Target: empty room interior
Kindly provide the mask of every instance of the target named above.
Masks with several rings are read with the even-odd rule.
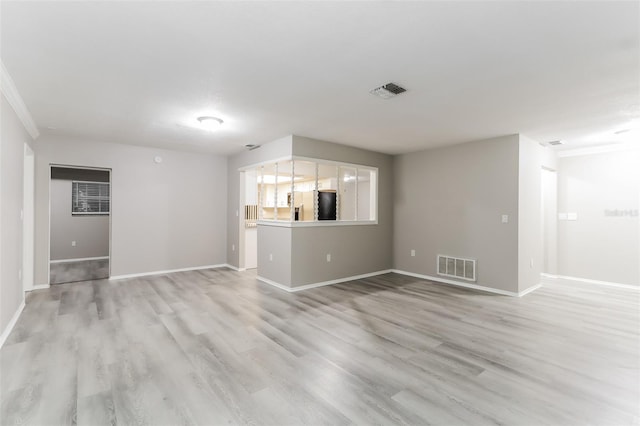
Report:
[[[0,195],[0,423],[4,425],[219,425],[242,424],[265,425],[638,425],[640,414],[640,5],[637,1],[306,2],[130,1],[0,1],[0,9]]]

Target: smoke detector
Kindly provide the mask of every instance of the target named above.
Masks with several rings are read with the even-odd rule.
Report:
[[[405,92],[407,90],[394,83],[389,83],[382,86],[376,88],[370,91],[370,93],[379,97],[383,99],[389,99],[396,96],[401,93]]]
[[[566,143],[562,140],[555,140],[557,141],[552,141],[548,142],[548,145],[553,146],[565,145],[564,144]]]

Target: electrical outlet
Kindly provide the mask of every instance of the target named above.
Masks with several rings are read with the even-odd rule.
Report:
[[[330,253],[326,255],[326,260],[327,262],[331,262],[331,255]]]
[[[72,241],[71,244],[72,247],[76,247],[76,241]]]
[[[503,224],[505,224],[509,222],[509,216],[505,214],[506,215],[502,215],[501,220]]]
[[[273,261],[273,254],[271,254],[273,253],[269,254],[269,260],[272,261]]]
[[[416,252],[415,249],[412,249],[410,252],[411,257],[415,257],[416,256]]]

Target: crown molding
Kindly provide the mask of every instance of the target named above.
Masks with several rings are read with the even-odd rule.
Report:
[[[27,131],[34,140],[38,138],[40,134],[36,125],[21,96],[18,91],[13,80],[2,62],[0,60],[0,89],[24,126]]]

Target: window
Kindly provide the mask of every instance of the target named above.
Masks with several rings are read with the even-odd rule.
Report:
[[[266,164],[247,170],[247,176],[255,176],[258,198],[258,218],[263,221],[306,223],[369,223],[377,221],[377,169],[367,166],[304,158],[294,158]]]
[[[72,215],[79,215],[95,214],[100,215],[108,215],[110,210],[110,183],[100,182],[72,181]]]

